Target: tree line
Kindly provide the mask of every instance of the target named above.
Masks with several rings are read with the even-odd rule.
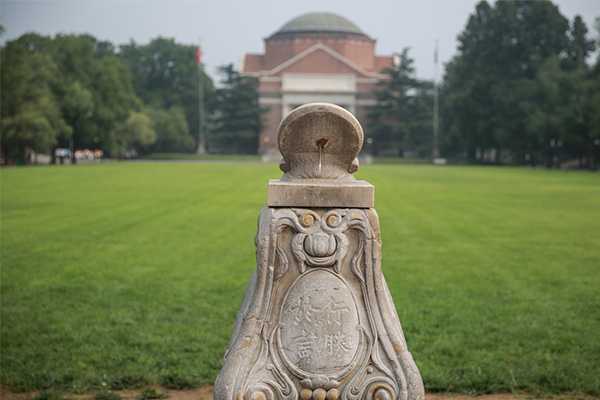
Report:
[[[418,79],[409,50],[405,49],[397,56],[393,67],[384,72],[388,78],[380,82],[375,94],[377,101],[368,113],[366,151],[376,156],[441,157],[457,162],[523,164],[554,166],[569,164],[596,169],[600,164],[600,57],[596,52],[600,23],[597,19],[595,40],[580,15],[569,21],[550,0],[531,1],[523,0],[489,2],[484,0],[477,4],[459,37],[457,54],[445,65],[442,83]],[[131,42],[120,46],[85,35],[58,35],[51,37],[27,33],[17,39],[9,41],[0,49],[1,71],[1,153],[4,160],[26,162],[32,152],[53,153],[54,148],[99,149],[112,158],[159,152],[194,152],[202,142],[213,153],[257,153],[262,111],[258,103],[257,79],[243,75],[230,64],[219,68],[220,83],[216,84],[195,62],[195,46],[176,43],[173,39],[157,38],[146,44]],[[433,106],[436,91],[439,95],[439,134],[434,144]],[[201,111],[198,105],[200,89],[205,100]],[[200,110],[207,122],[200,127]]]
[[[4,162],[29,162],[33,153],[54,154],[55,149],[101,149],[108,157],[126,157],[156,152],[193,152],[197,148],[200,134],[206,135],[209,151],[257,153],[260,114],[256,79],[242,76],[230,65],[220,67],[222,82],[218,88],[195,60],[196,47],[177,43],[173,39],[157,38],[143,45],[132,42],[118,46],[89,35],[57,35],[53,37],[30,33],[8,42],[0,49],[1,71],[1,151]],[[203,111],[207,118],[207,126],[199,127],[198,90],[203,91],[205,101]],[[240,140],[230,140],[237,135]]]
[[[439,144],[442,157],[461,162],[543,165],[550,167],[568,164],[591,168],[600,167],[600,57],[590,60],[596,48],[600,31],[600,19],[596,19],[597,36],[594,41],[580,15],[569,21],[551,1],[516,1],[479,2],[458,39],[458,52],[445,67],[443,79],[439,86],[440,122]],[[377,93],[378,105],[371,110],[369,117],[369,133],[372,139],[371,150],[374,154],[398,154],[431,157],[433,149],[433,83],[416,79],[412,61],[406,49],[394,67],[386,71],[389,79],[381,83]]]

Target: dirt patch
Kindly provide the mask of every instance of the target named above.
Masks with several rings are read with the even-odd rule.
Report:
[[[600,398],[586,395],[574,394],[569,394],[541,397],[529,394],[506,394],[472,395],[427,393],[424,400],[595,400]],[[162,388],[158,386],[152,386],[156,389],[168,395],[167,400],[213,400],[212,386],[208,385],[200,388],[188,390],[171,390]],[[39,392],[14,393],[2,386],[0,389],[0,400],[33,400]],[[123,390],[114,392],[120,395],[123,400],[135,400],[142,390]],[[95,400],[95,393],[87,394],[65,394],[63,399],[70,400]]]

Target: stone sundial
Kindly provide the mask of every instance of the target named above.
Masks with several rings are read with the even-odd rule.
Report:
[[[333,104],[313,103],[298,107],[284,119],[279,128],[278,141],[283,160],[280,166],[284,174],[281,179],[269,181],[267,206],[261,210],[256,241],[257,266],[246,292],[221,372],[215,382],[214,397],[218,400],[419,400],[425,398],[421,376],[408,349],[393,301],[381,270],[381,244],[378,218],[374,208],[374,187],[367,182],[354,179],[352,173],[358,169],[357,156],[363,145],[363,130],[351,113]]]

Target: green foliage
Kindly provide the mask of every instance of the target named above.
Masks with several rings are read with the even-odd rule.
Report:
[[[150,145],[154,144],[157,140],[157,136],[154,128],[154,124],[151,117],[148,113],[132,111],[127,119],[119,128],[117,137],[119,142],[119,149],[129,149],[134,148],[143,153],[148,149]]]
[[[543,162],[549,166],[554,166],[559,160],[559,154],[562,158],[586,155],[591,159],[595,158],[592,152],[595,138],[594,121],[600,109],[597,104],[592,104],[598,95],[598,87],[596,81],[586,78],[587,71],[581,66],[574,69],[565,69],[560,67],[560,61],[556,58],[549,58],[539,71],[532,89],[534,99],[529,104],[526,132],[535,142],[536,147],[543,150]]]
[[[60,136],[69,136],[72,130],[65,121],[58,106],[54,89],[58,84],[59,68],[47,54],[40,53],[14,42],[10,42],[0,51],[0,56],[2,60],[1,93],[1,111],[2,117],[0,123],[2,146],[5,158],[10,158],[22,162],[27,160],[31,151],[46,152],[57,142]]]
[[[119,142],[116,135],[118,127],[128,118],[131,111],[139,109],[140,104],[133,90],[127,69],[116,57],[102,59],[98,74],[95,78],[96,91],[97,95],[95,106],[96,124],[88,129],[89,141],[85,144],[92,146],[98,143],[102,143],[108,150],[119,151]]]
[[[500,1],[492,5],[482,0],[469,18],[466,28],[459,37],[459,53],[447,66],[442,95],[442,106],[444,141],[444,153],[452,157],[464,157],[471,161],[528,163],[553,165],[561,159],[582,158],[591,166],[600,160],[600,146],[595,146],[592,139],[594,135],[591,120],[600,109],[595,108],[593,79],[589,73],[586,60],[594,49],[594,43],[587,38],[587,29],[581,17],[577,16],[571,24],[550,1]]]
[[[375,155],[403,155],[406,150],[416,151],[419,156],[424,157],[430,155],[432,142],[432,128],[431,119],[433,99],[432,94],[432,84],[426,81],[418,80],[415,76],[414,61],[409,55],[409,51],[406,47],[399,56],[400,62],[395,66],[385,71],[387,78],[379,83],[376,95],[377,99],[377,105],[372,107],[369,114],[369,128],[368,137],[373,141],[368,149]]]
[[[212,383],[218,373],[247,282],[255,269],[256,217],[265,200],[264,182],[282,175],[275,164],[247,163],[112,163],[82,168],[13,168],[0,170],[2,210],[0,340],[3,344],[0,383],[25,390],[45,387],[97,389],[105,382],[111,389],[163,384],[182,387]],[[600,174],[512,168],[447,167],[392,165],[361,167],[356,176],[374,183],[383,236],[383,270],[403,323],[408,343],[429,391],[482,392],[524,390],[548,393],[574,391],[600,395],[600,295],[598,232],[600,228]]]
[[[569,34],[570,39],[569,44],[569,64],[575,68],[586,68],[586,61],[588,57],[596,48],[594,40],[587,37],[588,30],[586,25],[581,16],[577,15],[573,20]]]
[[[2,149],[6,160],[26,161],[32,151],[50,153],[56,146],[72,148],[102,148],[107,155],[120,156],[134,151],[141,153],[148,151],[193,151],[198,124],[198,73],[202,73],[202,82],[206,103],[210,105],[214,90],[211,79],[195,65],[194,46],[177,44],[171,39],[158,38],[145,45],[130,44],[121,46],[118,55],[113,44],[97,40],[89,35],[60,35],[49,37],[32,34],[27,34],[8,42],[2,50]],[[189,131],[192,126],[194,135]]]
[[[126,120],[130,112],[140,107],[140,103],[134,93],[129,72],[124,64],[120,62],[111,43],[99,41],[89,35],[57,35],[48,44],[49,51],[60,67],[61,77],[61,86],[58,90],[60,104],[65,118],[73,129],[72,143],[65,141],[59,144],[66,147],[83,148],[101,148],[109,153],[124,150],[119,147],[121,142],[117,136],[117,130]]]
[[[195,46],[177,44],[173,39],[158,38],[145,45],[139,45],[134,42],[119,47],[118,55],[113,44],[97,40],[89,35],[58,35],[54,37],[27,34],[7,43],[2,50],[3,69],[2,114],[2,149],[6,160],[26,161],[32,152],[52,152],[55,147],[82,148],[101,148],[109,156],[149,152],[190,152],[195,148],[198,135],[198,84],[202,85],[206,115],[217,107],[214,120],[215,133],[214,148],[232,152],[255,153],[261,118],[255,79],[241,77],[230,65],[229,74],[216,100],[212,80],[194,63]]]
[[[132,112],[127,121],[128,128],[133,134],[134,143],[144,146],[152,144],[156,141],[156,135],[151,118],[144,113],[138,112]]]
[[[600,142],[600,74],[589,81],[589,86],[588,86],[590,95],[587,97],[586,108],[587,112],[590,117],[590,136],[594,143],[595,144]],[[595,157],[596,160],[600,158],[597,154]]]
[[[591,132],[594,143],[600,143],[600,53],[598,53],[594,66],[588,75],[590,76],[589,85],[590,94],[587,100],[587,108],[591,116],[590,124]],[[600,17],[596,17],[595,24],[596,33],[595,37],[596,47],[600,49]],[[600,154],[595,158],[600,160]],[[600,153],[600,148],[597,149]]]
[[[26,34],[8,43],[2,50],[3,68],[2,115],[6,133],[2,137],[8,159],[16,159],[15,154],[22,153],[28,149],[43,152],[52,152],[54,146],[77,148],[101,148],[108,153],[121,151],[120,144],[125,142],[117,137],[117,129],[124,124],[130,112],[139,108],[141,104],[134,93],[128,69],[117,57],[111,43],[98,41],[90,35],[58,35],[52,38],[33,34]]]
[[[182,108],[176,106],[169,109],[150,109],[149,113],[152,119],[156,134],[156,141],[152,148],[154,151],[181,152],[189,152],[193,150],[194,146],[193,138],[189,135],[188,125],[185,118],[185,114]]]
[[[262,123],[261,116],[264,111],[258,101],[258,83],[256,78],[242,75],[230,64],[219,68],[222,76],[221,86],[216,91],[213,108],[214,112],[211,117],[208,146],[210,152],[253,154],[257,152],[258,146],[258,140]]]
[[[82,85],[80,81],[73,81],[63,85],[62,99],[61,103],[65,119],[72,122],[72,125],[80,125],[86,118],[90,118],[93,113],[94,105],[94,100],[93,95],[90,90]]]
[[[205,109],[206,114],[211,111],[207,108],[212,102],[214,91],[212,79],[201,69],[195,64],[195,46],[176,43],[173,39],[159,37],[144,46],[131,41],[129,44],[120,46],[120,57],[128,66],[132,75],[136,93],[148,107],[168,110],[175,106],[183,110],[187,126],[186,130],[193,140],[198,137],[198,89],[199,81],[203,88]],[[173,148],[166,148],[161,151],[169,151]],[[201,73],[201,80],[197,79]],[[194,146],[188,146],[190,150]]]

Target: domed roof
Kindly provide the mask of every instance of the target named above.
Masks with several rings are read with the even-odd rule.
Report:
[[[312,12],[310,13],[303,14],[289,21],[280,28],[275,34],[284,33],[311,32],[332,32],[351,33],[365,35],[356,24],[342,16],[328,12]]]

